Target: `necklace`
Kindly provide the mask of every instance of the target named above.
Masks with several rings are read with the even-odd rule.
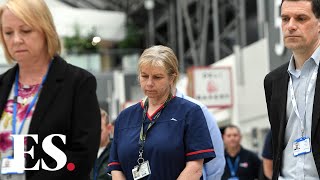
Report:
[[[38,89],[40,86],[40,84],[34,85],[23,85],[19,83],[19,94],[18,99],[19,105],[20,103],[23,107],[24,106],[28,103],[28,99],[31,97],[33,97],[38,90]]]

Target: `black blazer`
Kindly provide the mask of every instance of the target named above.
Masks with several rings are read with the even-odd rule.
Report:
[[[111,139],[108,145],[107,145],[99,157],[95,162],[94,167],[91,172],[90,175],[90,180],[108,180],[112,180],[112,177],[107,173],[106,172],[108,166],[108,162],[110,153],[111,145],[112,145],[112,141]],[[94,179],[95,172],[97,172],[97,176],[96,179]]]
[[[285,147],[284,140],[285,131],[287,123],[286,115],[287,93],[288,89],[289,75],[287,71],[289,63],[286,63],[268,74],[264,80],[264,87],[269,119],[271,127],[272,132],[273,154],[273,180],[278,179],[279,174],[281,170],[282,164],[282,159],[283,151]],[[320,73],[318,69],[318,73],[316,83],[313,108],[312,117],[311,141],[312,151],[318,173],[320,176],[320,128],[319,124],[320,106]]]
[[[84,70],[66,63],[61,57],[56,56],[53,61],[46,80],[39,96],[31,121],[28,134],[38,134],[38,145],[32,139],[28,139],[27,144],[28,151],[33,145],[34,149],[34,159],[28,156],[26,162],[28,168],[33,167],[41,157],[51,169],[56,167],[56,161],[45,153],[42,149],[41,144],[45,137],[52,134],[62,134],[66,135],[66,145],[59,138],[53,139],[53,144],[65,153],[67,157],[67,163],[74,163],[76,168],[72,171],[67,171],[67,166],[57,171],[50,171],[42,170],[40,161],[40,171],[31,170],[26,172],[27,180],[77,179],[81,179],[85,180],[89,179],[89,174],[96,158],[97,153],[100,141],[100,128],[101,124],[99,107],[96,94],[96,81],[93,75]],[[0,76],[0,115],[2,114],[14,81],[16,71],[19,65],[16,65]]]

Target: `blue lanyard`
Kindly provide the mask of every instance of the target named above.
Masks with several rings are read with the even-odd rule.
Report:
[[[234,163],[233,165],[231,161],[231,160],[228,156],[227,159],[227,163],[230,170],[231,176],[231,177],[235,177],[236,173],[238,169],[240,158],[240,156],[238,155]]]
[[[96,180],[97,180],[98,172],[97,162],[98,164],[97,160],[99,159],[96,159],[94,164],[93,175],[93,179]]]
[[[52,63],[52,60],[51,60],[46,74],[43,78],[41,83],[36,93],[28,107],[26,112],[22,120],[18,133],[16,133],[16,123],[18,107],[17,108],[18,101],[17,103],[18,98],[19,74],[19,68],[17,69],[15,78],[14,91],[14,98],[13,109],[12,126],[12,134],[21,134],[25,121],[28,115],[35,104],[38,97],[40,91],[47,77],[50,67]]]

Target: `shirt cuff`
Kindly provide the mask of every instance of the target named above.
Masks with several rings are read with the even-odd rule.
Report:
[[[110,164],[109,162],[107,169],[107,173],[109,173],[110,175],[111,171],[115,170],[122,171],[122,170],[121,166],[119,162],[111,162]]]
[[[186,156],[187,161],[191,161],[200,159],[204,159],[204,163],[205,163],[211,160],[216,157],[214,150],[215,149],[208,149],[204,150],[200,150],[187,153]]]

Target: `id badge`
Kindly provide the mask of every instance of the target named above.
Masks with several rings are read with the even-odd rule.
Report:
[[[7,157],[2,159],[1,168],[1,174],[5,175],[6,174],[23,174],[24,172],[24,170],[17,167],[21,167],[21,166],[16,164],[16,161],[11,157]],[[21,163],[21,161],[18,162]]]
[[[293,142],[293,154],[295,157],[303,154],[307,154],[307,153],[311,152],[310,140],[311,139],[306,137],[302,137],[298,139]]]
[[[237,177],[232,177],[228,178],[228,180],[239,180],[239,178]]]
[[[138,180],[142,178],[151,174],[151,172],[150,168],[149,163],[148,161],[143,161],[145,162],[142,162],[140,166],[139,171],[138,170],[138,166],[136,166],[132,169],[132,173],[134,180]]]

